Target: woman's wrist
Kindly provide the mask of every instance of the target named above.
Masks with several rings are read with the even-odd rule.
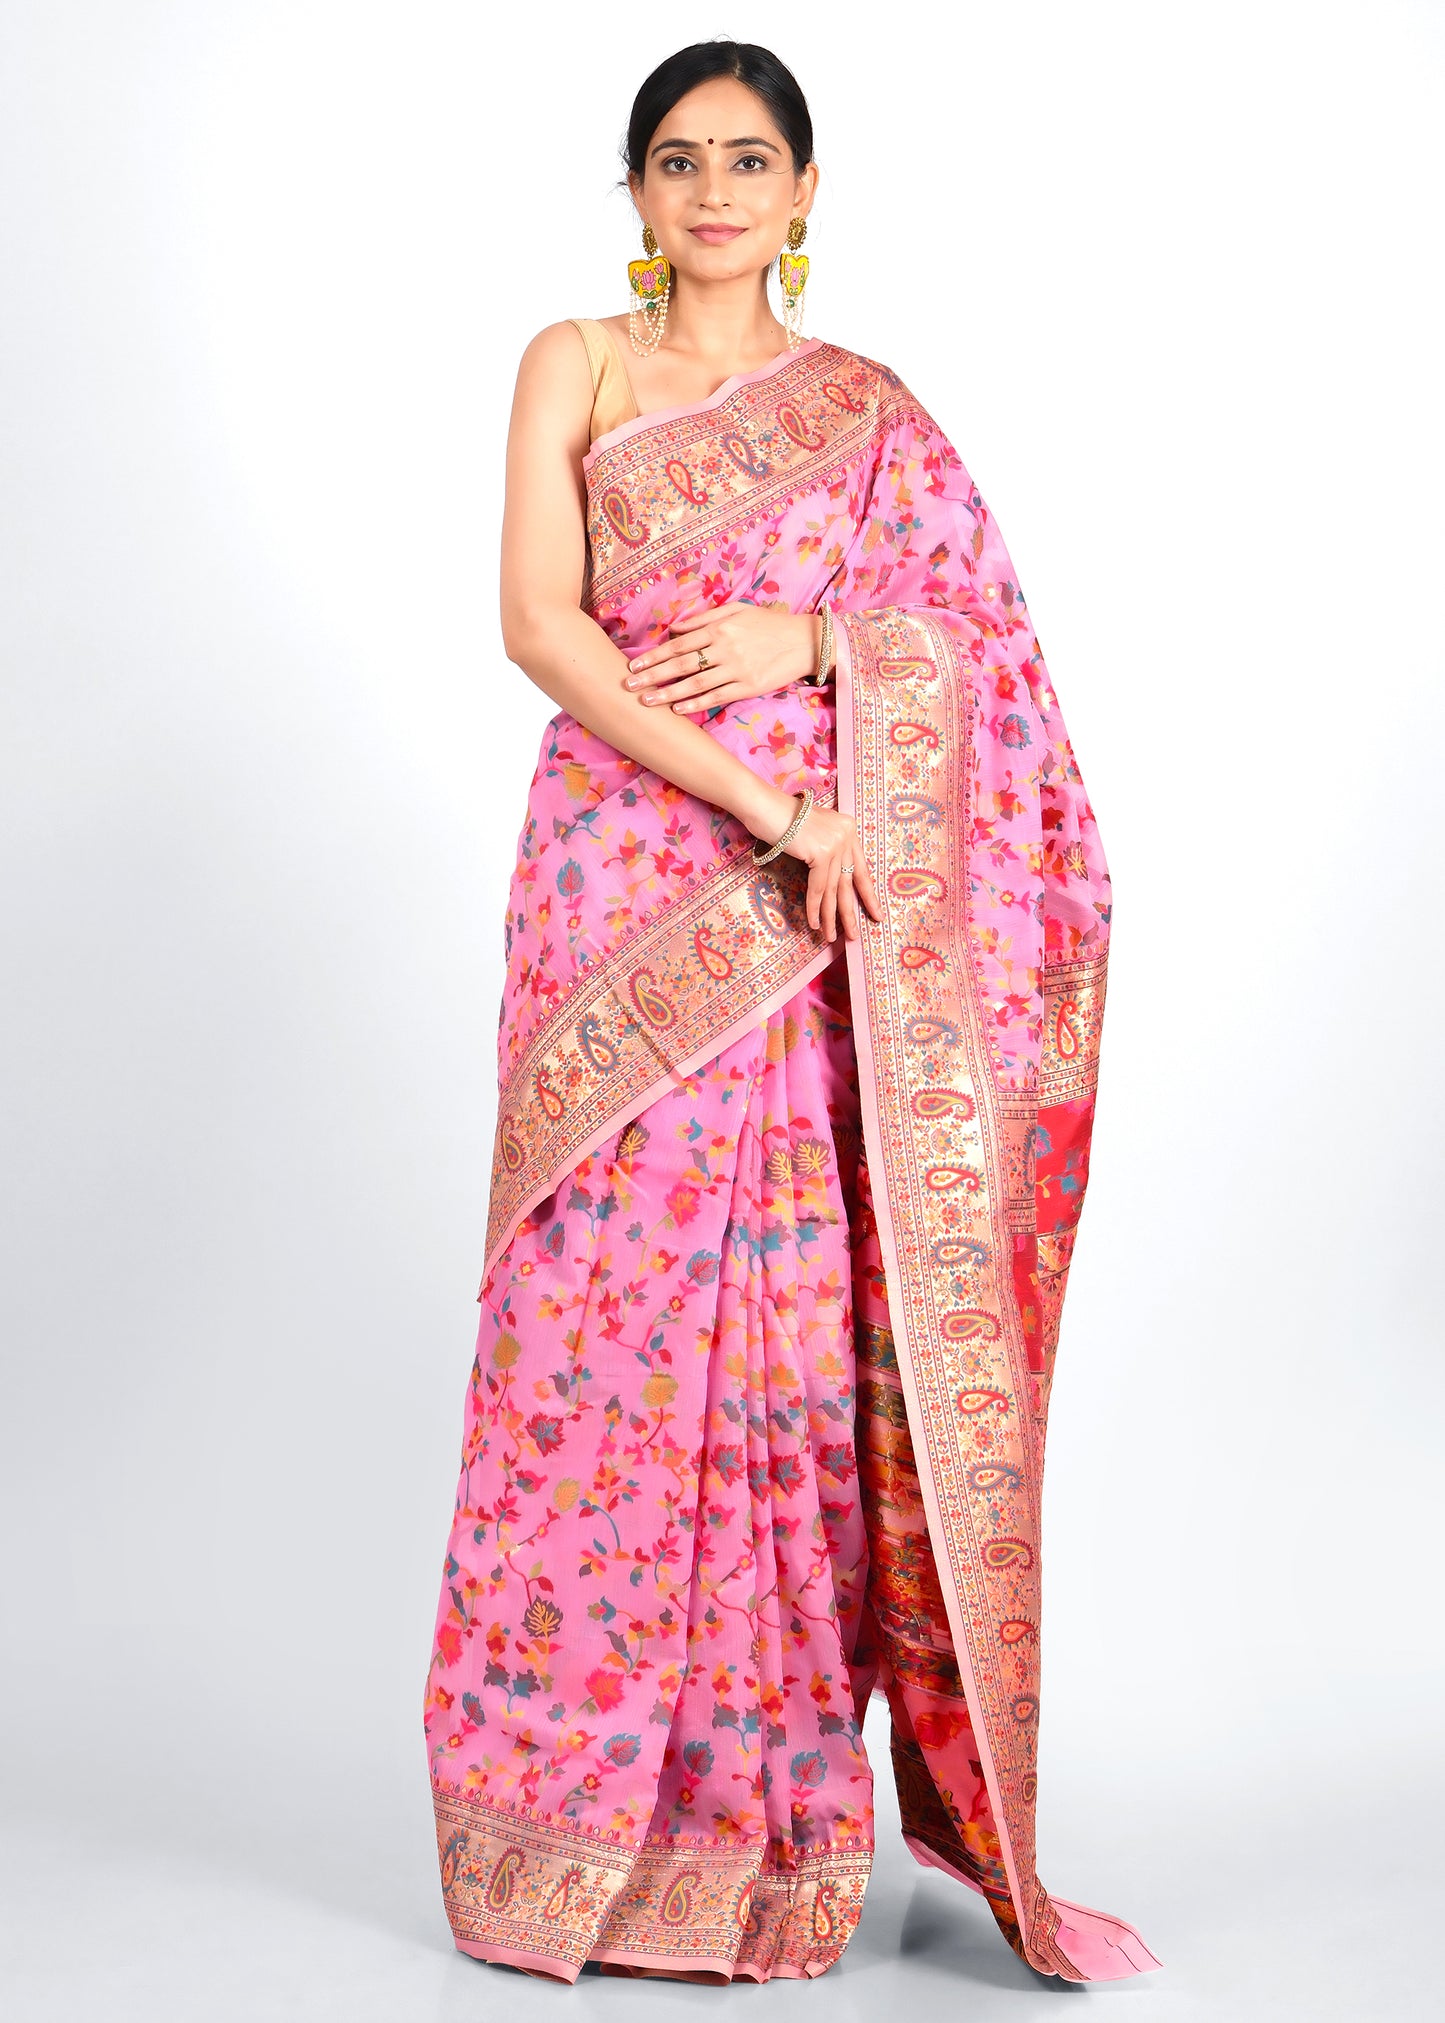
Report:
[[[796,812],[798,797],[754,775],[750,786],[732,807],[731,811],[756,839],[772,844],[784,832]]]

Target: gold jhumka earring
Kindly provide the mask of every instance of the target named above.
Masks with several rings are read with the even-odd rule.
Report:
[[[671,289],[672,273],[669,261],[659,253],[657,240],[650,224],[645,224],[643,230],[644,259],[629,261],[628,272],[632,294],[628,311],[628,334],[633,350],[639,356],[649,356],[659,347],[664,334]],[[639,306],[645,334],[639,340],[638,325]]]
[[[806,236],[807,224],[804,218],[796,216],[790,222],[787,234],[787,250],[781,251],[779,257],[779,276],[782,294],[783,321],[790,350],[796,350],[802,338],[803,299],[810,264],[807,256],[798,252]]]

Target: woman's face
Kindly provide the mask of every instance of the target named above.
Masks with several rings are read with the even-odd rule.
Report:
[[[782,248],[791,218],[809,213],[819,172],[813,163],[796,176],[790,151],[761,98],[734,78],[711,80],[683,97],[664,118],[650,141],[642,176],[628,177],[640,217],[652,226],[662,252],[680,272],[702,279],[722,280],[765,269]]]

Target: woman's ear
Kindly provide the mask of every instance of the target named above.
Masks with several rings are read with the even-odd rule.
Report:
[[[793,209],[795,214],[806,218],[811,210],[816,193],[820,172],[816,162],[809,162],[796,181]]]

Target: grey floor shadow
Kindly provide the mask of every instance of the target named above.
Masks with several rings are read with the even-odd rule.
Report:
[[[1020,1993],[1056,1990],[1069,1994],[1081,1992],[1080,1985],[1038,1973],[1011,1950],[986,1906],[963,1887],[944,1878],[921,1876],[908,1896],[898,1940],[899,1958],[947,1977]]]

